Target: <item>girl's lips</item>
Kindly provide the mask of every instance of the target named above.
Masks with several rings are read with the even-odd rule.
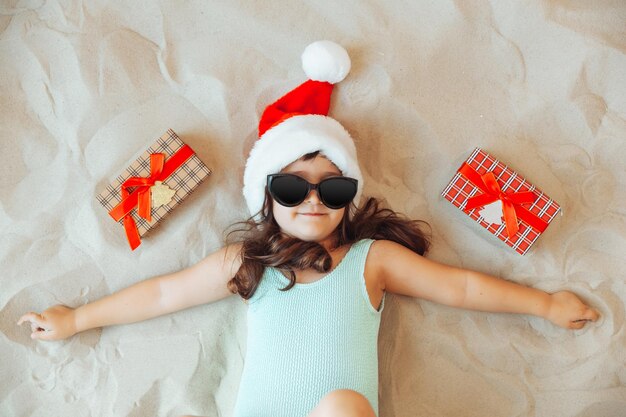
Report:
[[[301,215],[310,216],[322,216],[325,214],[319,213],[301,213]]]

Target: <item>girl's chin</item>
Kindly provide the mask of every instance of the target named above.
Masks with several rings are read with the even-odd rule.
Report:
[[[318,242],[325,239],[330,235],[325,230],[321,230],[318,228],[313,229],[308,229],[300,230],[296,236],[301,240],[306,241],[314,241]]]

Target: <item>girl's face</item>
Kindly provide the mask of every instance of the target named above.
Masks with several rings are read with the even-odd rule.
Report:
[[[300,205],[293,207],[284,207],[272,198],[272,208],[275,219],[280,227],[285,233],[305,241],[315,241],[321,243],[331,237],[333,233],[342,220],[346,207],[339,209],[331,209],[325,206],[320,200],[316,190],[311,190],[309,194]],[[323,155],[318,154],[315,158],[307,161],[297,160],[282,169],[280,173],[290,173],[297,174],[311,183],[316,184],[326,177],[342,175],[341,171]],[[320,215],[309,215],[315,213]]]

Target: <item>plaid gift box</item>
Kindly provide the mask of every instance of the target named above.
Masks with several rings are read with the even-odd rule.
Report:
[[[201,182],[212,173],[187,144],[181,141],[174,131],[170,129],[154,143],[102,192],[97,196],[98,202],[108,211],[112,218],[124,226],[128,240],[132,250],[139,246],[141,237],[159,224],[161,220],[197,188]]]
[[[560,210],[560,206],[541,191],[518,174],[490,155],[479,148],[475,148],[471,155],[462,165],[442,193],[445,198],[494,235],[521,254],[524,255],[553,219]]]

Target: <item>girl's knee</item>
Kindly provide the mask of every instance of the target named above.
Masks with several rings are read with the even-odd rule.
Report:
[[[338,389],[330,392],[323,398],[315,409],[309,415],[309,417],[327,416],[356,417],[375,417],[374,411],[366,397],[356,391],[348,389]]]

